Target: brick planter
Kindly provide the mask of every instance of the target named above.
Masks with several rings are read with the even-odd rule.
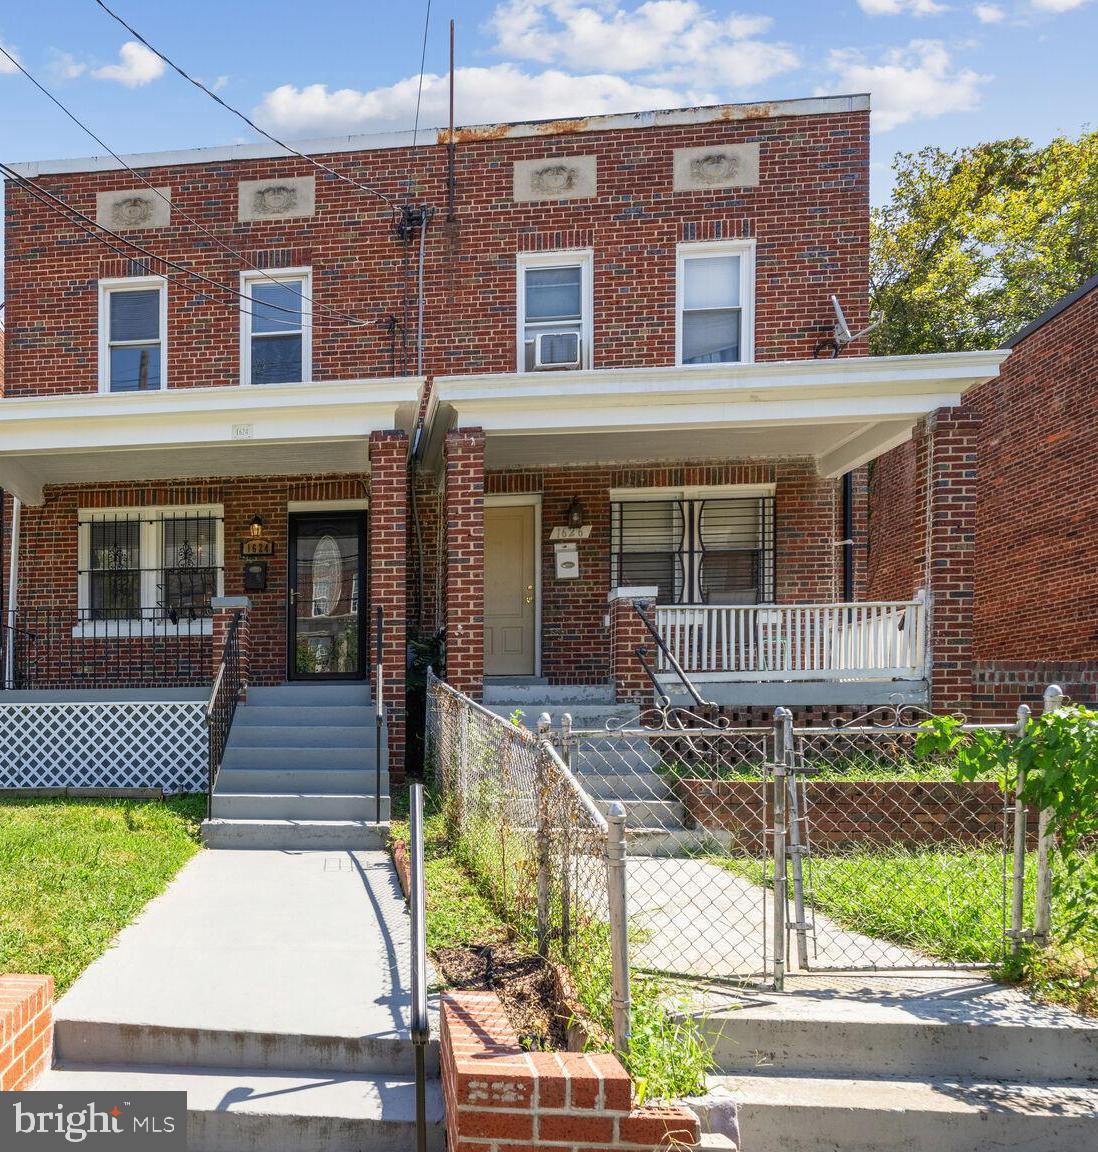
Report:
[[[805,785],[812,847],[819,851],[865,846],[910,848],[949,844],[974,845],[981,842],[999,842],[1003,834],[1003,796],[996,782],[808,780]],[[694,827],[731,831],[734,845],[757,850],[764,828],[772,828],[773,816],[769,802],[763,819],[758,781],[681,779],[676,789]],[[1030,820],[1031,839],[1037,822]]]
[[[441,1064],[449,1152],[501,1152],[520,1149],[566,1147],[572,1152],[598,1152],[605,1149],[642,1150],[695,1147],[700,1139],[697,1118],[682,1106],[631,1108],[632,1086],[627,1073],[615,1056],[603,1053],[574,1053],[524,1052],[494,993],[462,992],[443,997],[441,1020]]]
[[[54,981],[50,976],[9,974],[0,976],[0,1091],[14,1091],[30,1088],[41,1074],[50,1067],[52,1058]]]

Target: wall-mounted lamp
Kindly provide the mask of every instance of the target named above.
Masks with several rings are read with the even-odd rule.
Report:
[[[258,514],[252,517],[250,524],[250,536],[254,538],[261,537],[263,533],[264,523],[263,519]]]
[[[568,508],[566,516],[567,522],[567,526],[573,528],[579,528],[583,526],[586,518],[584,505],[577,495],[572,500]]]

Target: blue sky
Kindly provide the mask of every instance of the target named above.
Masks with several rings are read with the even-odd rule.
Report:
[[[457,119],[466,123],[870,90],[874,101],[874,199],[885,196],[892,153],[932,144],[948,147],[1019,133],[1040,141],[1098,123],[1093,54],[1098,38],[1098,0],[790,0],[730,5],[719,0],[542,0],[433,2],[421,124],[445,122],[448,19],[458,21]],[[109,1],[147,37],[276,134],[291,139],[412,126],[423,23],[423,3],[366,4],[359,0],[234,0],[190,0],[183,4],[128,0]],[[160,65],[90,0],[54,0],[52,4],[8,3],[0,11],[0,42],[72,107],[118,152],[170,149],[251,140],[247,127]],[[5,161],[90,155],[99,149],[0,59],[0,155]]]

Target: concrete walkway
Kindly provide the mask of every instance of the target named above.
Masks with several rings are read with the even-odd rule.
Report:
[[[43,1087],[179,1087],[190,1091],[192,1147],[396,1148],[412,1146],[414,1057],[409,1035],[410,967],[409,922],[389,858],[381,852],[205,851],[196,856],[59,1002],[56,1017],[56,1061]],[[433,1144],[441,1143],[441,1096],[436,1079],[428,1086]],[[429,1054],[433,1077],[437,1072],[437,1042]]]

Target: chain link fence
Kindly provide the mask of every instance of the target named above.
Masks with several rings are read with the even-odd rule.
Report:
[[[563,962],[571,971],[581,1000],[596,1022],[610,1030],[621,1048],[629,1031],[623,861],[624,821],[606,817],[579,785],[550,742],[544,736],[502,719],[429,674],[427,690],[427,768],[442,794],[449,841],[456,855],[481,882],[499,913],[521,937],[535,943],[540,954]]]

